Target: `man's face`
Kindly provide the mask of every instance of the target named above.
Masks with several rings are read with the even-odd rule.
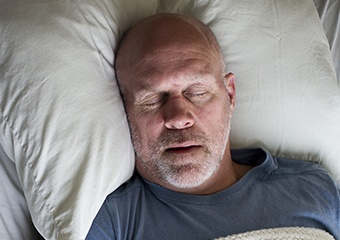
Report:
[[[230,156],[225,150],[229,143],[228,139],[230,126],[230,120],[234,105],[235,93],[234,78],[232,74],[224,75],[221,58],[212,38],[204,27],[198,23],[181,16],[163,15],[148,19],[133,28],[127,36],[118,53],[116,66],[120,81],[120,85],[125,101],[125,106],[129,121],[136,155],[136,170],[147,180],[153,182],[169,189],[200,194],[207,194],[219,185],[226,187],[227,182],[235,182],[235,177]]]
[[[193,50],[188,51],[169,49],[151,53],[130,70],[128,80],[124,83],[125,103],[132,134],[132,139],[136,153],[136,169],[146,179],[164,186],[175,188],[185,189],[198,187],[212,176],[218,169],[223,159],[225,150],[228,140],[231,113],[230,98],[227,88],[227,76],[223,76],[219,67],[205,52]]]

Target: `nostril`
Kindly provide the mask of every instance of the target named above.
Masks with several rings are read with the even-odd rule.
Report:
[[[181,129],[190,127],[194,124],[194,120],[191,113],[190,112],[182,113],[178,113],[178,112],[176,113],[171,115],[166,118],[168,119],[165,119],[165,126],[169,129]]]

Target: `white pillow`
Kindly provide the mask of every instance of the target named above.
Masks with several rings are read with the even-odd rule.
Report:
[[[114,77],[113,65],[114,59],[113,52],[122,33],[136,21],[157,12],[178,12],[194,16],[211,26],[223,49],[228,70],[234,72],[237,82],[237,108],[233,118],[231,139],[233,147],[264,146],[277,155],[319,161],[340,181],[339,150],[340,142],[340,93],[337,86],[326,39],[316,12],[311,0],[259,1],[235,0],[223,1],[156,0],[50,1],[42,2],[38,0],[16,1],[3,2],[0,11],[0,65],[0,141],[7,155],[15,162],[17,170],[35,226],[47,239],[80,239],[84,238],[98,209],[108,193],[114,190],[132,174],[134,160],[126,118]]]
[[[340,1],[336,0],[313,0],[319,15],[323,27],[330,46],[333,62],[337,77],[338,85],[340,85]]]
[[[340,90],[338,86],[327,39],[322,28],[316,9],[312,0],[256,1],[238,0],[220,1],[174,1],[170,11],[196,16],[211,27],[217,37],[224,52],[227,69],[236,75],[236,110],[232,119],[231,144],[233,148],[256,147],[260,146],[264,147],[277,156],[320,162],[327,169],[332,173],[336,181],[340,183]],[[164,1],[161,10],[168,11],[169,3]]]
[[[134,155],[124,110],[115,80],[113,67],[114,57],[113,50],[117,44],[117,36],[136,20],[141,19],[155,12],[156,1],[91,1],[44,1],[36,0],[18,1],[1,1],[0,16],[0,121],[1,130],[0,140],[7,155],[15,162],[17,171],[35,226],[46,239],[81,239],[85,237],[92,222],[106,196],[131,176],[134,166]]]

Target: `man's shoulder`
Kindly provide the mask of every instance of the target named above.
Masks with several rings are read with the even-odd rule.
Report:
[[[332,189],[338,191],[339,187],[326,169],[318,163],[308,161],[291,159],[286,158],[274,157],[274,159],[277,163],[277,168],[270,173],[270,174],[274,179],[278,178],[282,178],[285,182],[295,182],[298,184],[304,184],[313,185],[317,187]]]
[[[297,175],[307,175],[311,174],[312,175],[317,174],[324,175],[330,177],[330,176],[328,172],[323,166],[318,163],[313,162],[309,161],[292,159],[281,157],[274,157],[274,161],[276,161],[278,166],[273,173],[276,174]]]
[[[120,198],[131,195],[138,194],[145,188],[144,183],[142,179],[139,175],[135,173],[129,180],[124,183],[114,191],[110,194],[108,195],[107,200],[111,199]]]
[[[252,172],[261,176],[267,176],[268,179],[275,179],[290,180],[303,177],[306,178],[319,178],[321,182],[323,178],[324,180],[332,183],[334,182],[328,171],[322,166],[318,163],[302,160],[292,159],[284,157],[273,156],[270,152],[264,149],[260,148],[256,148],[252,149],[251,148],[247,149],[237,149],[232,151],[233,160],[238,163],[248,165],[252,165],[256,167]]]

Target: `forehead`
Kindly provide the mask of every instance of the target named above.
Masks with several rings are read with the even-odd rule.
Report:
[[[144,76],[137,80],[131,89],[132,91],[137,92],[164,91],[182,90],[187,88],[191,86],[208,86],[214,84],[216,81],[215,76],[209,72],[200,71],[200,72],[193,73],[186,71],[188,72],[182,72],[175,74],[157,74],[159,73]]]
[[[183,52],[163,51],[163,52],[147,56],[130,69],[127,73],[124,85],[132,91],[137,91],[146,90],[159,87],[168,88],[178,86],[184,86],[194,84],[210,84],[215,80],[216,72],[210,58],[206,53],[197,51],[187,51]]]
[[[130,73],[137,77],[142,79],[147,78],[158,77],[164,75],[166,76],[171,75],[181,76],[182,75],[199,75],[208,74],[213,72],[213,66],[212,62],[211,55],[204,51],[195,49],[190,49],[178,47],[178,49],[174,50],[172,49],[162,50],[146,55],[137,62],[135,64],[131,64]]]

